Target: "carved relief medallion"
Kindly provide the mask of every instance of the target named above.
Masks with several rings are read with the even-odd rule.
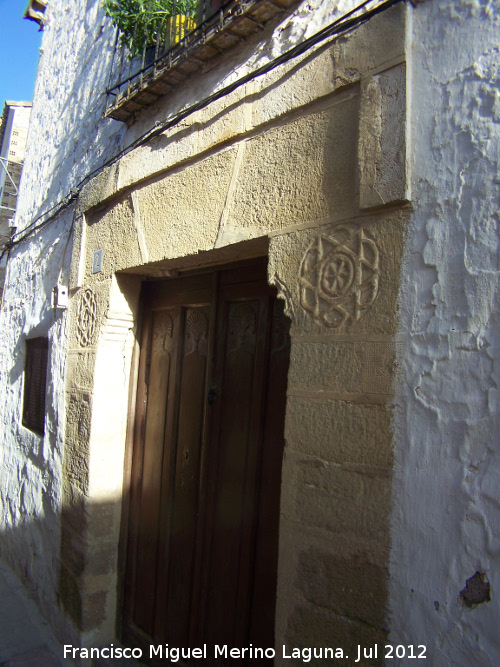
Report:
[[[163,313],[157,318],[153,332],[153,358],[155,358],[161,353],[170,351],[172,345],[173,327],[173,321],[171,317],[168,313]]]
[[[82,292],[77,313],[77,319],[76,334],[79,344],[83,347],[89,346],[93,341],[96,325],[97,301],[94,293],[89,287]]]
[[[336,225],[317,236],[306,251],[301,264],[299,278],[300,302],[303,309],[318,323],[334,328],[359,319],[364,311],[372,305],[378,293],[379,279],[379,252],[375,242],[366,228],[357,224],[350,223]]]
[[[228,324],[228,347],[230,352],[241,347],[248,347],[253,349],[255,334],[256,336],[257,321],[256,314],[251,303],[238,303],[230,305]]]
[[[208,343],[208,318],[199,308],[190,311],[187,318],[186,325],[186,336],[185,354],[186,356],[196,351],[200,355],[205,356],[207,355]]]

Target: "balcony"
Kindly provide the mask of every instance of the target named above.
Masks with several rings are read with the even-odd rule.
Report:
[[[296,0],[198,0],[193,18],[175,12],[175,0],[173,17],[159,21],[154,29],[153,34],[145,37],[140,55],[130,58],[128,50],[117,43],[116,53],[118,74],[116,81],[107,91],[106,116],[128,123],[133,122],[135,114],[152,105],[184,81],[187,77],[213,58],[228,51],[255,31],[263,28],[266,23],[295,4]]]

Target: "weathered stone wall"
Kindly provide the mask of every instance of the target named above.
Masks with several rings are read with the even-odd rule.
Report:
[[[156,121],[170,116],[268,62],[319,30],[357,5],[356,0],[340,0],[335,3],[325,3],[320,0],[299,3],[295,10],[284,16],[276,26],[269,25],[264,33],[259,30],[227,58],[218,59],[216,63],[195,75],[151,108],[142,113],[130,127],[103,117],[106,103],[105,89],[116,82],[119,53],[115,53],[116,33],[98,0],[51,0],[45,12],[46,19],[32,110],[32,149],[27,151],[26,171],[33,175],[24,179],[18,207],[17,224],[20,229],[68,194],[80,181],[154,126]],[[143,170],[146,175],[165,165],[165,151],[157,150],[164,142],[161,136],[157,142],[134,152],[133,163],[137,166],[139,154],[143,155]],[[262,104],[261,113],[268,118],[275,118],[294,101],[271,94],[272,104]],[[314,90],[300,89],[300,99],[314,99],[321,94],[321,84],[332,70],[331,63],[326,71],[316,73]],[[232,137],[234,129],[226,115],[224,131],[221,124],[211,123],[199,147],[225,131]],[[266,81],[254,81],[250,88],[257,93],[273,83],[273,74]],[[228,105],[231,97],[211,105],[213,115]],[[181,134],[185,128],[182,124],[174,130]],[[179,151],[175,161],[183,160],[184,155]]]
[[[339,645],[346,650],[384,640],[388,629],[392,643],[425,644],[432,665],[498,664],[498,517],[497,299],[498,265],[497,187],[498,175],[498,0],[439,0],[394,8],[342,38],[247,84],[98,173],[70,207],[11,252],[1,315],[0,396],[1,553],[23,577],[61,636],[90,645],[113,638],[117,599],[117,557],[132,352],[141,275],[167,276],[170,271],[263,253],[269,244],[269,281],[277,286],[292,322],[280,541],[277,642],[304,646]],[[21,231],[60,200],[87,175],[164,118],[265,63],[354,6],[355,2],[306,2],[204,72],[198,73],[127,127],[103,118],[104,90],[111,81],[113,33],[96,0],[50,0],[16,224]],[[45,437],[21,427],[25,338],[48,334],[50,357]],[[492,602],[475,606],[465,582],[476,574],[490,585]],[[52,309],[52,288],[59,282],[71,287],[70,311]],[[104,249],[103,273],[91,274],[93,251]],[[397,417],[392,431],[390,401]]]
[[[399,270],[407,215],[400,213],[383,213],[346,223],[290,233],[272,238],[269,267],[289,289],[288,311],[292,312],[292,346],[288,384],[287,441],[283,470],[279,613],[279,633],[289,646],[340,646],[351,656],[357,656],[357,644],[369,646],[384,641],[387,625],[385,615],[391,491],[392,450],[389,403],[395,358],[397,285],[389,277]],[[363,287],[358,291],[348,290],[343,299],[328,303],[329,286],[327,282],[329,261],[338,268],[345,268],[344,259],[350,249],[365,262]]]

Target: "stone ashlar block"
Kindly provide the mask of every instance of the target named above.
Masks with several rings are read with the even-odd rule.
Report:
[[[252,122],[254,127],[271,120],[277,116],[306,105],[343,87],[357,82],[370,71],[382,67],[385,63],[403,56],[405,51],[405,21],[406,9],[401,5],[385,11],[382,15],[373,17],[367,24],[360,26],[345,38],[338,38],[331,44],[322,47],[299,62],[294,60],[259,79],[255,83],[255,100],[252,104]]]
[[[63,481],[63,514],[66,510],[66,508],[77,508],[78,515],[80,515],[80,507],[84,507],[86,497],[79,487],[68,482],[65,478]],[[86,518],[85,522],[76,526],[78,530],[86,530]],[[68,515],[71,519],[73,521],[72,515]]]
[[[209,106],[199,110],[187,117],[181,124],[167,130],[153,139],[145,146],[140,146],[120,160],[116,186],[117,190],[132,186],[139,180],[156,175],[189,160],[195,160],[197,155],[212,151],[242,135],[247,130],[249,113],[246,108],[248,95],[247,89],[252,87],[251,83],[244,87],[238,88],[230,94],[212,102]]]
[[[88,216],[85,243],[85,283],[88,285],[108,279],[118,270],[142,264],[145,260],[141,254],[133,205],[130,197],[126,196],[120,201],[105,211]],[[102,264],[102,270],[96,274],[92,273],[94,252],[103,249]]]
[[[77,579],[83,574],[85,567],[87,543],[86,536],[86,519],[83,508],[81,512],[71,507],[64,510],[62,514],[61,537],[60,556],[62,561],[69,572]]]
[[[355,87],[349,94],[340,94],[328,108],[300,117],[281,126],[272,128],[247,141],[232,206],[229,213],[227,227],[258,229],[263,233],[335,215],[351,215],[356,204],[357,178],[356,151],[358,128],[358,95]]]
[[[314,548],[301,552],[296,578],[297,588],[301,590],[306,600],[313,604],[333,611],[342,616],[362,621],[382,630],[386,629],[384,625],[387,597],[387,584],[388,574],[387,569],[371,563],[362,558],[357,557],[343,558],[326,551]]]
[[[99,576],[107,573],[115,568],[116,562],[116,535],[117,512],[114,506],[105,504],[93,505],[89,503],[68,504],[64,509],[62,515],[61,546],[60,554],[65,566],[75,578],[92,575]]]
[[[78,578],[73,575],[67,567],[61,561],[59,576],[59,595],[64,609],[66,613],[80,631],[82,628],[82,600],[78,583]]]
[[[406,64],[401,64],[373,76],[364,81],[361,89],[359,147],[360,191],[360,208],[369,208],[407,200],[406,155]]]
[[[83,350],[71,350],[68,352],[67,371],[67,389],[74,392],[80,390],[85,389],[91,392],[93,384],[93,379],[95,366],[96,354],[95,348]]]
[[[72,297],[70,303],[69,349],[73,352],[77,350],[88,351],[97,345],[102,323],[109,305],[109,299],[111,284],[111,280],[101,281],[83,285]],[[83,380],[89,383],[89,378],[84,375]]]
[[[174,167],[182,161],[194,159],[196,155],[229,141],[244,132],[250,124],[255,128],[306,105],[343,87],[358,82],[371,71],[379,69],[385,64],[403,56],[405,51],[405,24],[407,8],[400,5],[389,9],[345,37],[338,38],[331,44],[306,57],[300,62],[293,61],[269,73],[250,85],[232,92],[228,97],[214,103],[184,120],[181,128],[176,127],[153,139],[148,146],[140,147],[103,171],[84,187],[78,202],[78,211],[83,212],[116,195],[118,191],[131,186],[138,181]]]
[[[334,41],[334,58],[342,70],[348,71],[353,68],[361,72],[364,77],[369,71],[379,69],[385,64],[403,56],[406,50],[406,22],[409,8],[403,4],[399,4],[374,17],[351,33],[339,39]]]
[[[83,445],[84,441],[67,437],[66,442],[66,446],[64,460],[64,474],[66,481],[79,487],[84,490],[88,490],[89,480],[88,446]]]
[[[149,262],[195,254],[202,250],[208,250],[213,248],[216,241],[236,158],[236,149],[223,151],[182,169],[136,191],[134,198],[134,203],[143,235]]]
[[[334,664],[352,667],[358,655],[358,645],[367,648],[379,644],[378,657],[370,660],[361,660],[355,664],[364,667],[383,664],[383,653],[381,649],[386,639],[386,633],[365,623],[340,616],[330,611],[309,603],[297,603],[290,615],[288,620],[285,638],[288,654],[290,654],[292,647],[303,648],[337,648],[342,648],[344,655],[344,660],[326,660],[319,658],[312,658],[308,665],[320,667],[326,664]],[[291,664],[304,665],[302,660],[298,659]],[[280,664],[290,664],[287,660]]]
[[[270,282],[278,287],[279,295],[286,301],[286,311],[292,318],[291,336],[308,335],[335,336],[339,334],[371,337],[382,334],[393,336],[397,330],[398,318],[398,298],[404,234],[409,214],[405,209],[372,215],[310,229],[297,230],[271,238],[268,271]]]
[[[59,587],[59,593],[64,610],[80,631],[86,632],[98,627],[106,619],[106,610],[107,592],[102,590],[91,593],[85,593],[83,581],[80,577],[75,577],[62,562],[60,566]]]
[[[283,487],[281,505],[281,510],[287,519],[315,529],[332,534],[351,537],[359,544],[369,545],[381,541],[389,544],[389,519],[391,507],[391,474],[375,476],[346,470],[319,459],[300,455],[287,449],[282,471]]]
[[[105,200],[106,198],[111,197],[116,194],[117,175],[118,169],[118,164],[116,163],[100,171],[90,182],[83,187],[77,202],[77,212],[82,213]]]
[[[310,54],[299,62],[293,60],[253,82],[254,90],[254,99],[251,105],[252,126],[257,127],[262,124],[270,122],[278,117],[312,103],[321,98],[336,92],[338,88],[358,82],[360,77],[359,71],[352,67],[346,72],[340,63],[335,62],[334,50],[331,46],[318,49],[314,54]]]
[[[327,391],[343,394],[374,394],[390,395],[392,391],[391,387],[394,377],[396,354],[395,344],[390,339],[386,341],[361,341],[293,342],[291,349],[288,382],[288,390],[300,389],[315,392]]]
[[[67,481],[84,491],[88,488],[89,456],[89,442],[91,422],[91,398],[88,394],[76,393],[70,393],[67,398],[66,427],[64,462],[64,471]]]
[[[85,556],[85,578],[97,578],[101,580],[103,576],[115,572],[116,568],[116,540],[104,543],[94,540],[91,546],[88,547]]]
[[[95,628],[98,628],[106,618],[106,611],[107,591],[99,591],[94,593],[82,596],[82,619],[81,628],[82,632],[87,632]]]
[[[285,436],[288,444],[293,450],[337,464],[391,469],[393,464],[391,430],[391,410],[384,406],[349,403],[342,401],[312,401],[307,398],[288,397]]]
[[[88,516],[89,528],[93,537],[98,540],[107,538],[115,532],[117,522],[119,522],[121,505],[109,502],[88,502]]]

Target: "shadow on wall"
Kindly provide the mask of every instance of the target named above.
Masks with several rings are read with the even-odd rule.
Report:
[[[47,622],[43,620],[37,607],[27,594],[26,590],[20,581],[6,564],[0,559],[0,664],[6,667],[18,665],[25,667],[29,664],[46,667],[56,667],[62,664],[61,659],[63,652],[62,648],[56,641]]]
[[[92,566],[99,562],[100,573],[105,569],[109,577],[116,577],[118,545],[108,545],[107,549],[88,544],[86,537],[91,522],[100,522],[104,538],[109,525],[121,512],[121,503],[97,503],[89,507],[79,502],[58,516],[54,515],[25,522],[17,527],[0,530],[0,556],[18,578],[18,582],[0,561],[0,589],[3,593],[0,602],[0,665],[25,664],[32,659],[39,661],[28,664],[51,665],[79,665],[85,656],[80,650],[64,655],[64,645],[68,644],[77,649],[83,648],[78,634],[102,622],[105,616],[109,595],[113,597],[115,590],[82,596],[84,567],[89,560],[91,566],[85,574],[86,580],[92,579]],[[123,658],[109,658],[105,655],[92,658],[91,665],[122,667],[144,664],[133,659]],[[62,524],[64,528],[59,560],[44,552],[44,545],[53,552],[54,541],[58,541]],[[50,628],[41,620],[26,595],[35,601],[42,616]],[[99,549],[107,556],[105,566],[99,559]],[[114,638],[112,642],[115,650],[122,645]],[[87,648],[104,648],[98,644],[87,644]],[[50,600],[46,590],[52,591]],[[52,567],[46,566],[52,559]],[[55,654],[60,662],[54,662]],[[40,597],[42,589],[46,596]],[[109,559],[109,553],[116,555]]]

